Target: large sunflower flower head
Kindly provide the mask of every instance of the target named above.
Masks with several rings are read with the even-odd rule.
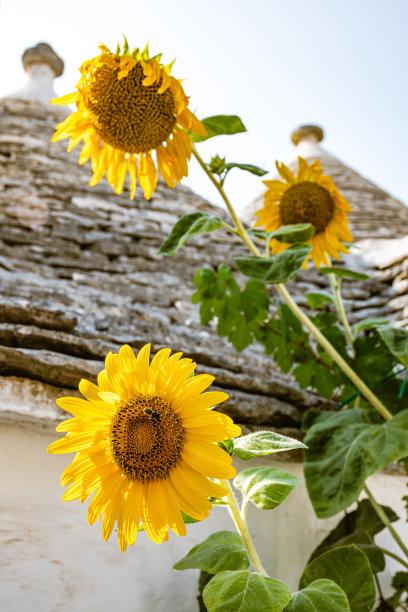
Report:
[[[54,104],[63,105],[75,103],[77,109],[56,127],[53,141],[70,138],[68,152],[83,140],[79,164],[84,164],[90,157],[93,171],[90,186],[96,185],[106,173],[108,181],[118,195],[122,192],[126,175],[130,174],[131,200],[134,196],[137,182],[142,186],[146,200],[150,198],[157,184],[157,169],[152,153],[155,153],[157,167],[167,185],[173,188],[188,172],[187,161],[191,158],[192,146],[187,130],[202,135],[206,135],[205,128],[188,108],[188,99],[179,80],[171,75],[171,64],[165,66],[161,64],[159,55],[150,58],[147,46],[141,53],[138,48],[130,52],[126,39],[123,50],[118,46],[114,54],[104,45],[100,45],[101,55],[84,62],[80,68],[81,76],[75,92],[52,100]]]
[[[215,391],[204,392],[215,378],[207,374],[193,375],[196,363],[167,348],[159,350],[149,364],[150,345],[145,345],[136,356],[130,346],[123,346],[117,354],[108,353],[105,368],[98,376],[97,385],[85,380],[80,381],[79,389],[85,399],[67,397],[57,400],[58,405],[75,417],[64,421],[57,427],[57,431],[67,432],[66,436],[51,444],[47,451],[51,453],[76,453],[73,461],[62,474],[61,486],[70,485],[63,495],[63,501],[78,499],[83,502],[93,494],[88,510],[88,523],[92,524],[102,517],[102,537],[107,541],[116,523],[120,549],[124,552],[127,545],[134,544],[141,524],[152,541],[159,543],[168,539],[168,526],[181,537],[187,532],[181,511],[195,519],[202,520],[207,517],[212,506],[208,498],[225,496],[228,492],[211,478],[231,479],[235,474],[229,454],[217,446],[216,442],[240,435],[242,431],[229,417],[211,408],[229,398],[226,393]]]
[[[263,182],[267,187],[265,194],[263,207],[254,214],[259,217],[254,226],[264,226],[265,231],[274,231],[284,225],[304,223],[311,223],[315,229],[315,235],[307,242],[313,247],[309,256],[305,261],[303,268],[307,269],[307,263],[310,256],[317,268],[323,264],[329,265],[328,255],[336,259],[340,259],[340,252],[348,254],[348,249],[341,241],[351,242],[352,238],[348,225],[346,212],[352,212],[351,207],[335,186],[333,179],[328,175],[323,175],[323,170],[319,161],[314,161],[309,165],[304,158],[298,157],[298,171],[296,176],[285,164],[276,163],[278,171],[283,180],[268,180]],[[271,252],[275,254],[280,253],[291,245],[272,239],[270,243]]]

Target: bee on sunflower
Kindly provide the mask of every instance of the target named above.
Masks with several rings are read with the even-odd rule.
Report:
[[[138,48],[130,52],[126,39],[123,50],[118,47],[114,54],[104,44],[100,45],[101,55],[86,61],[80,67],[81,77],[74,92],[52,100],[51,103],[59,105],[76,104],[76,110],[57,126],[51,141],[59,141],[70,137],[68,152],[83,140],[79,163],[83,164],[91,158],[93,174],[89,184],[94,187],[106,175],[108,181],[118,195],[122,192],[127,173],[130,177],[131,199],[134,198],[137,180],[141,186],[146,199],[150,199],[157,185],[157,168],[169,188],[174,188],[188,173],[187,163],[191,156],[192,146],[188,131],[205,136],[206,131],[202,124],[188,108],[188,100],[180,81],[171,75],[172,63],[165,66],[160,63],[161,54],[150,58],[147,46],[141,53]]]
[[[352,236],[350,232],[346,213],[351,213],[352,209],[336,187],[332,178],[328,175],[324,175],[320,161],[314,161],[309,165],[304,158],[298,157],[298,171],[296,176],[285,164],[276,163],[278,171],[283,180],[268,180],[263,182],[267,188],[265,194],[263,207],[254,213],[259,217],[254,226],[263,226],[265,231],[272,232],[284,225],[307,223],[313,224],[316,234],[307,242],[313,249],[302,267],[306,269],[310,255],[317,268],[323,264],[330,265],[328,255],[336,259],[340,258],[339,252],[348,253],[348,249],[342,242],[352,242]],[[273,239],[269,242],[272,254],[280,253],[292,245]]]
[[[72,463],[66,468],[61,477],[61,486],[71,485],[62,496],[64,501],[79,499],[82,503],[93,494],[88,509],[88,523],[93,524],[102,517],[102,534],[104,541],[108,540],[116,523],[119,546],[122,552],[135,542],[141,524],[151,540],[158,544],[168,539],[168,527],[181,537],[187,533],[182,512],[199,521],[207,517],[212,506],[208,497],[222,497],[228,492],[211,478],[229,479],[235,476],[230,455],[217,446],[216,442],[241,435],[241,430],[228,416],[211,409],[228,398],[227,393],[215,391],[203,393],[215,379],[207,374],[192,376],[197,364],[178,353],[171,355],[171,349],[165,348],[158,351],[149,365],[150,344],[146,344],[136,356],[130,346],[124,345],[117,354],[108,353],[105,368],[98,376],[97,385],[85,380],[80,381],[79,390],[85,398],[67,397],[56,400],[59,406],[74,416],[57,426],[57,431],[67,432],[66,436],[52,443],[48,449],[49,453],[76,453]]]

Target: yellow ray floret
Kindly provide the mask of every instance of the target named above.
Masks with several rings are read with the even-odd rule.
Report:
[[[267,188],[265,194],[263,207],[254,214],[259,217],[254,226],[263,226],[264,230],[269,232],[274,231],[284,225],[304,223],[311,223],[315,229],[315,234],[308,242],[312,248],[310,255],[305,261],[303,268],[307,269],[307,263],[310,256],[317,268],[323,264],[329,265],[328,255],[338,260],[341,252],[347,254],[348,250],[342,241],[351,242],[352,238],[348,225],[347,214],[352,212],[350,205],[343,197],[335,186],[333,179],[327,175],[323,175],[323,171],[319,160],[308,164],[304,158],[298,157],[298,171],[296,176],[285,164],[276,164],[279,173],[283,180],[271,180],[263,181]],[[283,252],[290,244],[271,239],[270,246],[272,254]]]
[[[50,101],[58,105],[76,104],[76,110],[57,126],[52,142],[70,138],[68,152],[83,140],[79,161],[81,165],[90,159],[93,173],[89,185],[94,186],[105,176],[116,193],[121,194],[127,174],[130,178],[131,200],[134,196],[138,181],[146,199],[150,199],[157,185],[157,168],[168,186],[174,188],[188,172],[187,163],[191,156],[192,146],[187,130],[202,135],[207,135],[203,125],[188,108],[188,99],[180,82],[170,74],[171,65],[163,66],[160,62],[160,56],[149,58],[147,47],[142,53],[136,48],[131,54],[126,43],[124,50],[111,53],[105,45],[100,45],[101,55],[84,62],[80,68],[81,76],[75,92]]]
[[[105,368],[98,376],[98,385],[82,380],[79,388],[85,399],[67,397],[57,400],[58,405],[74,416],[58,425],[57,431],[66,432],[66,436],[52,443],[47,450],[51,453],[76,453],[72,462],[61,475],[61,486],[68,486],[63,495],[64,501],[78,499],[82,502],[92,496],[88,510],[88,523],[93,524],[98,518],[102,518],[102,537],[107,540],[116,524],[119,544],[121,550],[134,543],[141,525],[156,544],[168,539],[168,527],[180,536],[187,533],[181,511],[198,520],[206,519],[212,507],[208,497],[222,497],[228,492],[210,478],[224,479],[234,477],[235,471],[231,464],[231,457],[215,443],[241,435],[241,430],[228,416],[211,409],[228,398],[226,393],[215,391],[206,392],[214,377],[204,374],[194,376],[195,363],[178,353],[171,355],[171,349],[160,349],[149,364],[150,345],[145,345],[136,356],[130,346],[123,346],[117,354],[108,353],[105,363]]]

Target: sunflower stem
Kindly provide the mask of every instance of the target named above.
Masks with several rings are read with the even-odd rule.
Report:
[[[207,166],[198,153],[194,146],[193,147],[192,152],[199,164],[215,186],[223,199],[235,224],[236,228],[232,233],[237,233],[252,252],[256,249],[256,254],[260,256],[260,253],[245,230],[225,192],[222,186],[215,178],[209,170]]]
[[[404,560],[398,555],[393,552],[378,546],[377,547],[383,554],[388,556],[392,558],[408,569],[408,563]]]
[[[299,307],[283,284],[275,284],[275,286],[291,310],[311,333],[319,343],[356,387],[380,414],[386,420],[390,420],[392,415],[386,407],[349,365],[303,311]],[[194,147],[192,151],[198,162],[217,189],[221,195],[236,225],[236,230],[234,233],[238,234],[254,256],[263,256],[252,241],[237,216],[232,206],[223,189],[211,173],[202,159]]]
[[[407,558],[408,558],[408,549],[392,525],[390,520],[385,512],[382,507],[378,504],[369,488],[368,488],[366,484],[364,486],[364,490],[367,495],[374,510],[384,525],[388,530]]]
[[[333,273],[329,273],[329,280],[333,290],[335,305],[337,311],[343,326],[354,358],[355,356],[354,343],[354,339],[352,331],[349,324],[347,316],[345,311],[344,304],[341,294],[341,279],[337,279]],[[331,265],[331,261],[329,256],[329,265]]]
[[[228,492],[226,497],[228,504],[228,508],[233,521],[242,539],[245,546],[254,569],[258,573],[264,576],[268,576],[264,569],[255,548],[247,527],[246,521],[240,512],[231,486],[228,480],[220,480],[220,484],[227,489]]]
[[[304,325],[311,332],[315,338],[324,349],[333,359],[337,364],[364,396],[377,410],[385,420],[390,420],[393,416],[380,400],[368,387],[364,382],[349,365],[345,360],[325,337],[309,318],[299,307],[293,299],[283,284],[275,284],[278,290],[292,311],[300,320]]]

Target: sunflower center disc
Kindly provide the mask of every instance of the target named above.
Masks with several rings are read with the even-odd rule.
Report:
[[[119,66],[119,57],[116,62],[106,62],[94,69],[89,88],[89,93],[86,98],[86,105],[90,112],[93,125],[99,136],[109,145],[127,153],[144,153],[156,148],[169,137],[176,123],[176,117],[173,93],[168,88],[164,93],[157,94],[163,80],[148,86],[141,85],[145,77],[142,67],[138,62],[123,79],[118,80]]]
[[[169,472],[179,461],[183,447],[184,431],[180,420],[171,409],[168,403],[155,396],[145,396],[141,395],[131,399],[119,408],[113,418],[110,433],[110,439],[113,455],[116,462],[126,475],[133,479],[137,479],[143,482],[166,477]]]
[[[298,184],[293,185],[286,190],[282,197],[280,205],[280,211],[283,225],[306,223],[311,223],[315,228],[315,234],[323,232],[331,220],[333,216],[335,208],[333,200],[329,191],[317,184],[309,181],[305,181]]]

